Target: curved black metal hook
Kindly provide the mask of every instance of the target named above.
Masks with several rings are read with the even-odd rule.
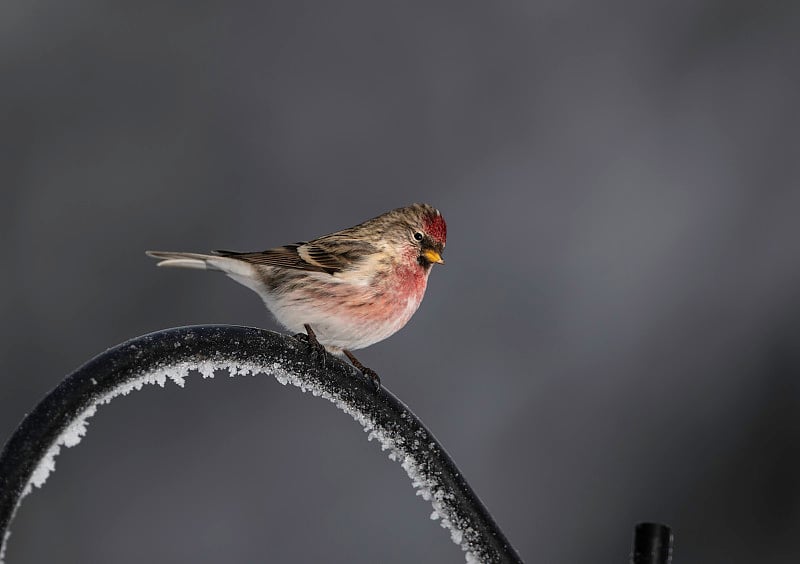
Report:
[[[399,461],[412,479],[414,487],[431,503],[455,542],[464,550],[468,561],[495,563],[523,562],[441,445],[411,411],[385,388],[376,393],[372,382],[358,374],[353,367],[330,355],[326,355],[324,364],[310,360],[306,343],[291,337],[256,328],[216,325],[174,328],[138,337],[106,351],[76,370],[42,400],[23,420],[0,453],[0,562],[8,539],[8,528],[21,501],[34,485],[40,486],[51,469],[60,446],[76,444],[85,429],[85,422],[100,404],[147,383],[163,383],[168,377],[180,384],[190,370],[199,370],[207,375],[214,370],[227,369],[247,373],[266,373],[328,399],[357,420],[391,452],[390,458]]]

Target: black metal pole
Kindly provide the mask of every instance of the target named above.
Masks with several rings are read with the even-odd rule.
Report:
[[[636,524],[635,530],[633,548],[631,559],[631,564],[670,564],[672,555],[672,550],[673,536],[670,527],[657,523],[645,523]]]
[[[41,401],[23,420],[0,453],[0,556],[8,539],[8,528],[23,497],[36,485],[42,485],[60,445],[72,446],[79,440],[80,430],[97,406],[144,384],[173,379],[179,382],[192,368],[207,372],[226,369],[271,374],[283,383],[290,383],[330,400],[357,420],[391,452],[391,458],[401,463],[422,496],[431,502],[454,541],[475,561],[491,563],[516,563],[522,560],[444,449],[417,417],[385,387],[376,392],[372,381],[361,376],[353,367],[330,355],[314,360],[304,341],[261,329],[233,326],[197,326],[165,330],[136,338],[100,354],[70,375]]]

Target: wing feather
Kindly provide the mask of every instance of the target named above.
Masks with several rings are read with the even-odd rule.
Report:
[[[347,237],[342,237],[335,235],[329,235],[310,242],[302,242],[257,252],[239,252],[220,250],[213,252],[218,255],[237,259],[254,264],[333,274],[344,271],[366,256],[373,253],[377,250],[372,244]]]

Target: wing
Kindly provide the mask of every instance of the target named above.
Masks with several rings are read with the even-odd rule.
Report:
[[[334,274],[348,269],[365,257],[378,251],[372,244],[345,237],[334,235],[329,235],[310,242],[302,242],[257,252],[248,252],[242,253],[222,250],[214,251],[216,255],[242,260],[249,263],[315,272],[325,272],[329,274]]]

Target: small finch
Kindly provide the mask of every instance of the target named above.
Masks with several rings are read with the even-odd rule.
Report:
[[[374,344],[394,334],[408,322],[422,302],[432,264],[443,264],[442,254],[446,241],[446,224],[439,211],[426,204],[415,204],[393,210],[357,225],[307,242],[301,242],[256,252],[215,251],[210,255],[180,252],[147,251],[148,255],[159,260],[158,266],[182,267],[219,271],[258,293],[277,321],[292,332],[299,333],[305,329],[310,344],[338,355],[345,354],[356,367],[379,384],[379,378],[374,371],[363,366],[351,352]]]

